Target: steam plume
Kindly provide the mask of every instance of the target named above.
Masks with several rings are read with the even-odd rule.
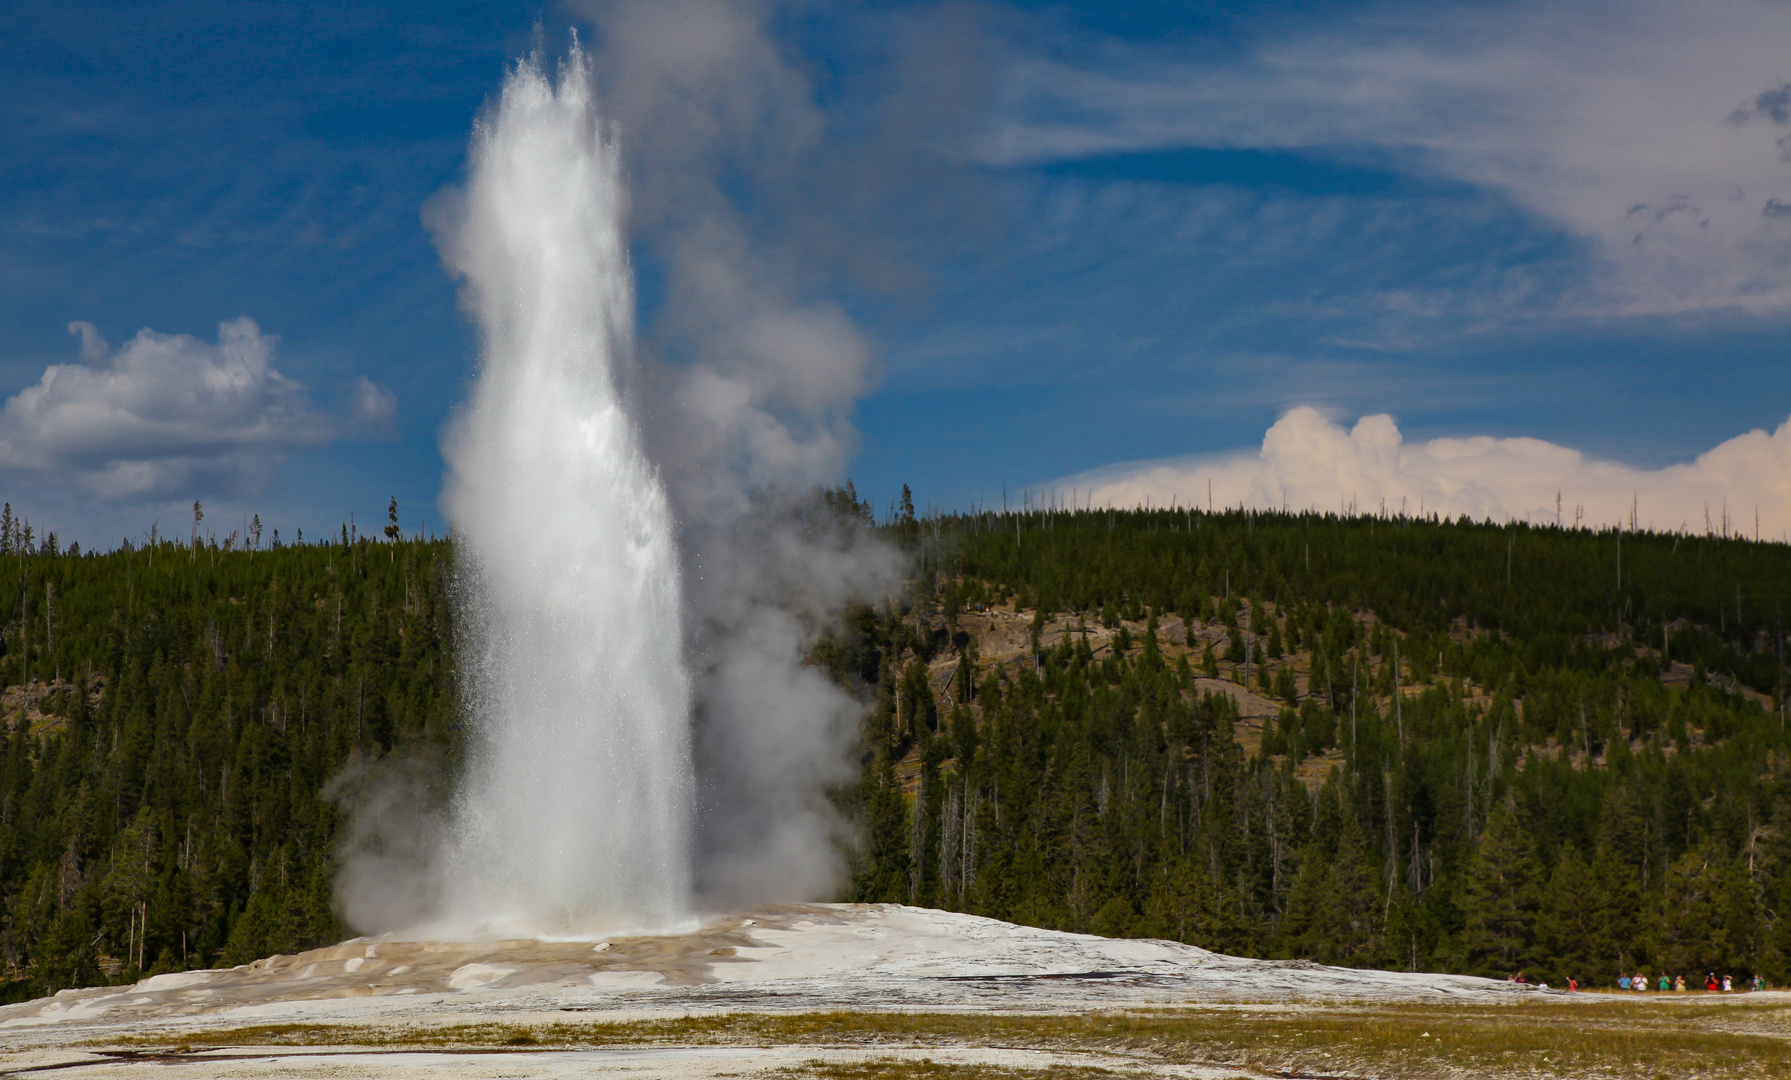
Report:
[[[886,213],[939,161],[921,146],[942,94],[966,109],[965,80],[937,65],[891,98],[854,153],[845,153],[808,80],[771,37],[769,8],[749,0],[629,2],[596,7],[597,38],[588,69],[577,50],[555,86],[532,62],[520,66],[474,140],[467,193],[445,192],[425,214],[486,338],[479,387],[445,442],[451,473],[444,501],[470,567],[462,603],[473,624],[468,705],[478,720],[475,765],[462,787],[451,858],[433,863],[447,911],[466,917],[584,908],[664,914],[693,896],[710,906],[833,896],[840,882],[842,835],[827,789],[853,775],[849,755],[863,703],[803,660],[852,599],[882,596],[903,574],[901,558],[862,527],[821,512],[815,488],[841,482],[856,441],[853,411],[876,377],[872,345],[840,306],[814,298],[807,282],[847,280],[874,291],[905,280],[882,225],[912,212]],[[661,282],[635,362],[629,251]],[[359,834],[359,849],[402,863],[416,847]],[[582,725],[565,720],[575,703],[590,715]],[[598,124],[596,91],[614,128]]]
[[[703,899],[716,905],[829,896],[839,885],[838,822],[825,797],[826,787],[851,776],[848,754],[863,705],[803,661],[808,648],[853,596],[879,595],[902,574],[899,558],[860,530],[835,528],[803,512],[813,486],[839,483],[857,442],[852,412],[875,378],[872,345],[841,307],[813,298],[804,282],[841,277],[874,287],[902,277],[878,222],[899,191],[935,165],[912,138],[890,129],[856,147],[845,147],[811,83],[771,34],[772,7],[756,2],[631,1],[589,6],[599,30],[598,70],[623,130],[635,190],[634,235],[665,278],[667,291],[648,332],[656,360],[643,384],[652,397],[647,436],[677,512],[687,556],[687,627],[696,684],[697,884]],[[904,132],[928,126],[908,121],[931,105],[896,93],[886,105]],[[925,85],[957,85],[945,76]]]
[[[625,201],[616,146],[600,120],[588,62],[575,46],[554,81],[532,60],[519,64],[473,138],[465,196],[437,205],[433,219],[445,260],[465,281],[464,300],[484,336],[479,378],[470,402],[444,441],[450,471],[443,503],[460,543],[464,686],[474,745],[457,804],[444,891],[445,914],[463,919],[591,913],[614,919],[665,921],[689,906],[690,688],[683,661],[679,560],[667,497],[644,453],[624,392],[632,362],[634,298],[624,228]]]

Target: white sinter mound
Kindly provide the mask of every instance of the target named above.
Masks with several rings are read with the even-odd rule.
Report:
[[[786,905],[702,921],[686,932],[633,936],[423,942],[391,934],[224,970],[157,976],[130,987],[81,990],[0,1009],[0,1026],[13,1041],[36,1034],[57,1042],[104,1037],[129,1029],[305,1022],[421,1024],[577,1011],[633,1016],[686,1013],[693,1009],[997,1009],[1049,1011],[1220,1000],[1486,1000],[1539,991],[1480,978],[1343,969],[1306,962],[1245,960],[1166,941],[1110,939],[1024,927],[970,915],[893,905]]]

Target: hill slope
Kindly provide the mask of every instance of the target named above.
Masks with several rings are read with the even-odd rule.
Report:
[[[1791,550],[1746,541],[1385,519],[1175,512],[898,518],[882,531],[912,553],[917,575],[908,595],[853,612],[813,657],[865,696],[863,783],[834,794],[860,829],[851,896],[943,907],[1056,929],[1165,937],[1226,952],[1388,967],[1610,979],[1618,969],[1728,970],[1791,978],[1791,818],[1781,612],[1791,604]],[[0,957],[8,998],[327,945],[343,936],[329,890],[343,830],[338,800],[391,761],[424,762],[418,797],[443,798],[458,747],[447,543],[353,538],[259,551],[162,543],[103,554],[64,552],[0,528]]]
[[[456,714],[445,590],[448,552],[445,543],[349,541],[251,552],[158,545],[103,554],[25,553],[11,540],[0,579],[0,610],[12,616],[0,630],[5,741],[0,763],[0,871],[6,996],[15,999],[64,988],[326,944],[345,935],[331,902],[339,814],[328,785],[352,783],[351,762],[372,760],[398,745],[452,754]]]
[[[1098,512],[948,518],[893,526],[916,554],[921,576],[904,607],[862,612],[821,657],[873,693],[861,807],[868,826],[857,897],[942,905],[1048,927],[1168,937],[1243,955],[1305,956],[1357,965],[1612,981],[1620,970],[1728,971],[1786,978],[1791,825],[1781,613],[1791,600],[1791,553],[1782,546],[1721,539],[1335,516]]]

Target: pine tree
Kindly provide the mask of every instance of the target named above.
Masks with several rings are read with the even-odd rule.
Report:
[[[1594,956],[1605,972],[1627,972],[1647,959],[1646,941],[1652,936],[1644,892],[1645,854],[1645,827],[1631,790],[1625,785],[1614,788],[1606,798],[1599,839],[1592,866],[1592,876],[1597,905],[1597,931],[1593,940]]]
[[[1562,852],[1544,890],[1538,915],[1537,934],[1547,971],[1553,976],[1551,981],[1561,983],[1571,976],[1583,982],[1602,969],[1594,950],[1599,937],[1599,905],[1592,871],[1571,843]]]
[[[1315,841],[1307,845],[1301,853],[1298,873],[1288,896],[1287,907],[1276,929],[1279,954],[1286,957],[1312,959],[1327,963],[1336,963],[1338,948],[1336,933],[1345,921],[1342,900],[1328,859]]]
[[[1335,927],[1333,955],[1336,963],[1366,966],[1371,964],[1379,946],[1380,933],[1378,899],[1368,858],[1366,841],[1355,813],[1345,812],[1331,866],[1331,874],[1340,898],[1341,909]]]
[[[1503,805],[1495,806],[1469,865],[1462,900],[1465,927],[1463,933],[1469,965],[1484,974],[1508,974],[1533,961],[1531,954],[1535,899],[1531,885],[1534,856],[1529,837],[1514,813]]]

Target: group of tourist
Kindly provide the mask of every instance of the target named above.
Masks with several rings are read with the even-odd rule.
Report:
[[[1646,992],[1650,990],[1650,977],[1643,972],[1632,975],[1622,973],[1617,980],[1619,990]],[[1732,992],[1736,989],[1732,976],[1725,974],[1719,977],[1711,971],[1704,981],[1703,989],[1708,992]],[[1686,992],[1688,986],[1684,975],[1672,976],[1662,971],[1654,988],[1661,992],[1671,991]],[[1756,974],[1751,978],[1751,985],[1744,982],[1744,988],[1762,992],[1766,986],[1764,976]],[[1575,977],[1568,977],[1566,990],[1578,992],[1583,986]],[[1518,971],[1509,981],[1522,984],[1528,981],[1523,971]],[[1691,988],[1696,989],[1695,978]],[[1547,984],[1541,984],[1541,988],[1546,989]]]
[[[1734,992],[1735,980],[1727,973],[1719,977],[1713,972],[1709,972],[1704,980],[1703,989],[1708,992]],[[1638,992],[1646,992],[1651,989],[1650,978],[1647,974],[1638,973],[1634,975],[1621,975],[1618,980],[1618,988]],[[1683,992],[1689,989],[1684,975],[1672,976],[1664,972],[1659,975],[1654,990]],[[1751,989],[1757,991],[1765,989],[1765,979],[1756,973],[1751,980]],[[1691,988],[1696,988],[1695,977]]]

